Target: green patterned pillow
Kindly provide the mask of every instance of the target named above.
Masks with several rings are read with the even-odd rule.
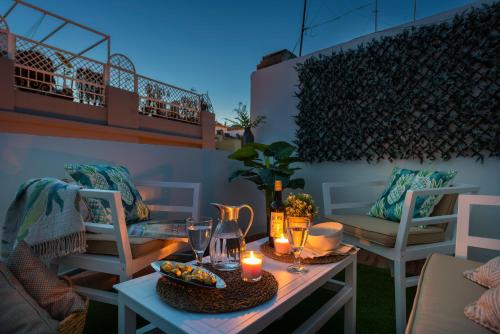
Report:
[[[140,194],[130,179],[129,171],[124,166],[113,166],[97,164],[93,165],[81,164],[66,164],[64,168],[74,180],[85,188],[107,190],[116,190],[120,191],[127,224],[149,219],[149,211]],[[90,210],[94,223],[112,224],[110,207],[108,201],[97,199],[87,199],[87,204]]]
[[[447,186],[457,173],[456,171],[443,172],[423,171],[403,169],[394,166],[390,181],[385,189],[368,213],[370,216],[399,222],[402,215],[403,206],[407,191],[428,188],[438,188]],[[413,218],[420,218],[429,216],[437,203],[441,200],[442,195],[434,195],[432,196],[419,196],[416,200]]]

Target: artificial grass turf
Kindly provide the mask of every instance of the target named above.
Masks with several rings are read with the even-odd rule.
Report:
[[[395,333],[394,286],[393,280],[388,269],[382,269],[358,264],[357,311],[357,317],[356,324],[358,333]],[[319,289],[292,309],[279,319],[266,328],[262,333],[266,334],[277,333],[288,333],[294,330],[328,300],[334,293],[325,289]],[[97,302],[91,302],[87,318],[85,333],[117,333],[117,307]],[[343,333],[343,311],[341,310],[325,324],[319,333]],[[407,315],[411,310],[416,288],[407,288]],[[142,319],[138,319],[138,326],[142,326],[147,323]]]

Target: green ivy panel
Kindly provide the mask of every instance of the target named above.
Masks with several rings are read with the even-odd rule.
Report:
[[[357,48],[311,58],[297,66],[299,81],[296,143],[301,157],[308,162],[363,160],[371,161],[389,159],[447,160],[454,157],[474,157],[481,161],[488,156],[500,157],[500,2],[492,5],[469,10],[457,16],[450,22],[408,29],[398,34],[374,40]]]

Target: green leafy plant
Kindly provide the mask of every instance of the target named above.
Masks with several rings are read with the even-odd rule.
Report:
[[[308,217],[312,219],[314,216],[318,214],[318,208],[313,199],[311,195],[304,193],[299,193],[295,194],[290,192],[285,202],[286,210],[286,215],[290,217]]]
[[[257,143],[247,144],[227,157],[230,159],[243,162],[245,169],[240,169],[233,172],[229,179],[230,182],[237,178],[243,178],[256,184],[257,188],[265,192],[266,206],[266,212],[269,213],[269,206],[271,202],[274,185],[275,180],[281,180],[283,189],[288,188],[295,189],[304,188],[305,182],[303,178],[291,178],[296,171],[301,169],[298,167],[291,167],[290,165],[303,161],[295,155],[296,147],[284,141],[279,141],[268,145]]]
[[[251,118],[250,113],[247,109],[246,105],[239,101],[238,107],[233,110],[236,114],[236,116],[233,120],[225,118],[232,125],[240,126],[245,129],[255,128],[260,124],[265,122],[266,116],[257,116],[253,121]]]

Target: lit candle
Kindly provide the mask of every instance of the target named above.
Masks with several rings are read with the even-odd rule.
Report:
[[[260,280],[262,273],[262,269],[263,257],[261,253],[256,251],[243,252],[241,263],[242,279],[247,282],[256,282]]]
[[[288,239],[284,237],[283,233],[280,238],[278,238],[274,239],[274,243],[275,251],[277,254],[289,254],[290,252],[290,247]]]

